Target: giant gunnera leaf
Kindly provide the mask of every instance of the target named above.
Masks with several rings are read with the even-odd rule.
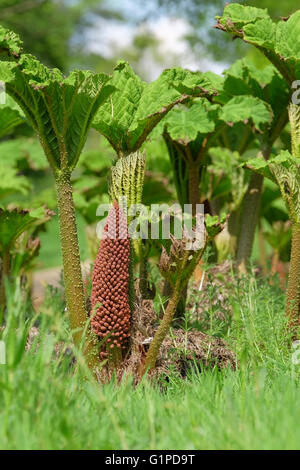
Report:
[[[224,106],[217,104],[212,104],[202,99],[198,99],[188,106],[183,105],[175,108],[162,120],[159,126],[159,130],[164,133],[168,133],[169,137],[180,144],[185,146],[190,145],[192,154],[194,153],[193,146],[198,153],[202,148],[207,147],[215,141],[221,130],[229,126],[231,128],[233,125],[241,122],[246,124],[248,123],[255,129],[260,131],[264,129],[270,124],[272,117],[272,110],[268,103],[256,97],[245,95],[231,97]]]
[[[10,97],[6,96],[4,104],[0,104],[0,139],[9,134],[18,126],[25,122],[25,118],[23,114],[20,109],[13,101]]]
[[[37,134],[43,147],[44,151],[53,170],[66,169],[72,170],[76,164],[86,140],[87,132],[99,107],[115,89],[109,82],[109,77],[104,74],[94,74],[89,71],[73,71],[67,78],[57,69],[50,69],[41,64],[37,59],[30,55],[21,53],[21,42],[13,33],[0,27],[0,52],[2,50],[0,66],[0,78],[6,85],[6,92],[17,102]]]
[[[300,78],[300,9],[287,18],[283,18],[275,23],[270,17],[266,9],[255,8],[234,3],[226,6],[222,16],[216,17],[217,21],[216,27],[232,34],[236,37],[241,37],[245,42],[255,45],[271,61],[289,83],[291,83],[296,79]]]
[[[268,133],[265,134],[266,139],[272,142],[276,139],[288,121],[288,114],[287,110],[290,100],[290,96],[291,90],[286,81],[274,66],[270,64],[261,70],[256,68],[254,64],[248,59],[243,59],[235,62],[229,69],[225,71],[224,89],[224,93],[229,96],[243,96],[248,95],[265,102],[270,107],[272,114],[271,124],[268,129]],[[255,105],[255,112],[253,115],[253,121],[259,125],[260,117],[264,116],[266,111],[260,105]],[[240,116],[250,111],[246,109],[242,109],[246,104],[241,102]],[[249,109],[252,105],[249,102]],[[253,105],[256,102],[252,100]]]
[[[193,72],[179,68],[165,70],[158,79],[149,84],[140,79],[126,62],[120,61],[114,71],[111,83],[118,89],[97,113],[92,126],[105,136],[119,156],[138,150],[153,129],[170,110],[177,104],[185,102],[191,96],[212,96],[216,91],[207,75]]]

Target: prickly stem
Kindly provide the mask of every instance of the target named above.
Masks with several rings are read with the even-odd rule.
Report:
[[[239,230],[240,214],[240,210],[236,209],[238,210],[233,210],[230,214],[228,220],[228,231],[230,236],[229,247],[229,251],[232,256],[235,257],[236,253],[238,236]]]
[[[188,166],[189,188],[189,203],[192,204],[192,211],[193,217],[196,213],[196,206],[200,203],[199,176],[199,164],[197,163],[193,164],[189,163]]]
[[[79,348],[83,340],[85,326],[88,320],[88,316],[85,305],[85,300],[82,277],[77,230],[74,205],[72,193],[71,174],[67,169],[62,172],[57,172],[55,176],[57,192],[60,228],[61,247],[62,253],[66,302],[73,339],[75,346]],[[90,369],[95,369],[99,362],[96,343],[89,327],[87,330],[83,351]]]
[[[260,204],[264,177],[257,173],[252,173],[248,189],[247,189],[241,209],[240,222],[240,228],[237,241],[236,254],[237,267],[240,274],[246,274],[249,261],[251,256],[255,233],[259,217]],[[268,159],[272,150],[272,142],[275,137],[274,135],[269,144],[262,145],[262,154],[265,160]]]
[[[296,330],[300,325],[299,319],[300,319],[299,313],[300,291],[300,259],[299,255],[300,251],[300,224],[294,223],[292,229],[292,242],[290,264],[287,293],[286,311],[289,321],[289,327],[290,331]]]
[[[160,347],[164,339],[168,332],[172,322],[177,306],[181,296],[181,286],[180,277],[178,276],[172,295],[166,309],[162,320],[157,330],[151,343],[148,351],[146,357],[145,363],[143,367],[141,375],[143,375],[148,369],[150,370],[154,368],[155,366]]]
[[[252,249],[258,218],[263,182],[263,176],[256,173],[252,173],[251,176],[250,184],[244,199],[242,209],[241,208],[240,230],[237,243],[236,259],[239,272],[242,274],[246,273]]]
[[[162,320],[157,330],[156,331],[147,353],[144,365],[141,370],[141,376],[148,370],[152,370],[155,366],[160,347],[171,326],[174,315],[182,294],[182,291],[186,285],[190,276],[193,272],[193,268],[188,276],[184,271],[189,264],[195,266],[195,262],[189,263],[188,259],[189,255],[189,251],[186,251],[181,262],[180,268],[178,268],[178,272],[174,288],[169,302],[166,309]],[[203,253],[204,248],[199,253]]]

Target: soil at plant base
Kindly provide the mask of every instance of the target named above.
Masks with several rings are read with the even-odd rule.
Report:
[[[187,307],[192,323],[196,327],[188,332],[180,328],[173,328],[162,344],[157,361],[156,368],[152,373],[153,377],[159,375],[166,378],[171,371],[181,377],[185,377],[189,369],[196,368],[199,372],[206,368],[215,367],[219,368],[227,367],[236,368],[236,357],[225,342],[220,338],[207,334],[211,327],[211,312],[214,311],[214,321],[224,324],[231,319],[232,313],[231,300],[236,295],[237,289],[243,281],[235,276],[230,262],[227,261],[204,271],[200,280],[200,284],[190,290],[189,300]],[[151,300],[141,300],[137,294],[137,307],[132,318],[131,352],[130,357],[126,357],[120,371],[120,377],[124,375],[124,366],[126,369],[126,373],[135,375],[138,381],[138,372],[157,328],[159,321]],[[43,300],[44,288],[47,284],[60,284],[61,268],[37,272],[35,276],[34,287],[34,293],[41,293],[35,297],[38,306]],[[83,265],[84,278],[90,273],[90,263],[88,262]],[[35,330],[29,333],[31,338],[37,335],[39,331]],[[255,278],[261,274],[257,269],[254,273]],[[58,349],[66,347],[63,343]],[[32,342],[30,337],[27,348]],[[105,380],[109,378],[105,373]]]
[[[164,340],[160,349],[155,368],[152,372],[150,376],[161,377],[167,380],[170,373],[184,379],[187,375],[189,370],[196,369],[199,373],[205,368],[211,368],[216,367],[220,369],[229,367],[235,369],[237,364],[237,360],[235,355],[222,339],[213,337],[199,331],[195,330],[186,331],[180,328],[174,328]],[[139,300],[133,319],[132,343],[131,354],[126,363],[126,367],[127,373],[134,374],[137,378],[141,363],[144,358],[157,328],[158,324],[157,316],[151,300]]]
[[[222,339],[211,336],[195,329],[188,332],[180,328],[173,328],[161,346],[155,370],[150,374],[154,377],[159,377],[167,378],[170,373],[175,374],[185,379],[189,369],[196,369],[201,372],[205,368],[216,367],[220,369],[226,367],[236,368],[236,358],[234,354]],[[152,300],[141,300],[137,294],[136,308],[132,320],[131,353],[125,360],[120,371],[120,378],[124,376],[124,367],[127,375],[134,375],[139,381],[139,370],[159,323]],[[43,300],[44,287],[55,279],[54,284],[59,285],[59,280],[61,276],[61,269],[57,269],[37,273],[34,293],[40,288],[40,295],[36,298],[38,306]],[[223,292],[218,300],[220,303],[224,303],[224,279],[217,280],[217,291]],[[31,347],[32,340],[38,333],[38,329],[33,329],[29,335],[27,349]],[[108,380],[110,374],[103,370],[101,380]],[[222,266],[221,273],[227,276],[228,266]],[[216,280],[216,273],[212,271],[207,275]],[[88,262],[85,267],[85,274],[91,270]],[[57,347],[58,350],[64,349],[66,345],[60,343]],[[230,277],[227,277],[228,285],[232,285]],[[207,288],[203,288],[204,296]],[[190,308],[194,308],[191,303]]]
[[[219,338],[213,338],[199,331],[185,331],[181,329],[174,329],[171,334],[166,337],[161,347],[155,369],[154,374],[167,377],[170,372],[174,373],[183,378],[193,369],[200,373],[205,368],[211,368],[216,367],[219,369],[230,367],[236,369],[236,357],[223,340]]]

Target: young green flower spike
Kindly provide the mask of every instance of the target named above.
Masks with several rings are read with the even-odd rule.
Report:
[[[128,232],[126,217],[115,201],[108,215],[97,257],[94,265],[92,281],[92,292],[91,301],[94,316],[91,321],[92,327],[95,332],[103,342],[103,346],[100,356],[103,359],[108,356],[108,351],[113,353],[116,352],[119,358],[121,355],[121,350],[127,348],[128,340],[130,333],[129,276],[130,256],[130,242]]]

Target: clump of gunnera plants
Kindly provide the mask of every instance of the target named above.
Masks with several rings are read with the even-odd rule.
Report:
[[[93,316],[91,322],[93,329],[102,341],[102,345],[100,353],[100,359],[111,359],[118,362],[122,356],[122,351],[127,349],[130,332],[130,312],[129,289],[130,255],[130,241],[128,233],[126,216],[116,201],[115,201],[108,215],[104,229],[97,257],[94,265],[92,281],[92,295],[91,300],[93,312]]]

